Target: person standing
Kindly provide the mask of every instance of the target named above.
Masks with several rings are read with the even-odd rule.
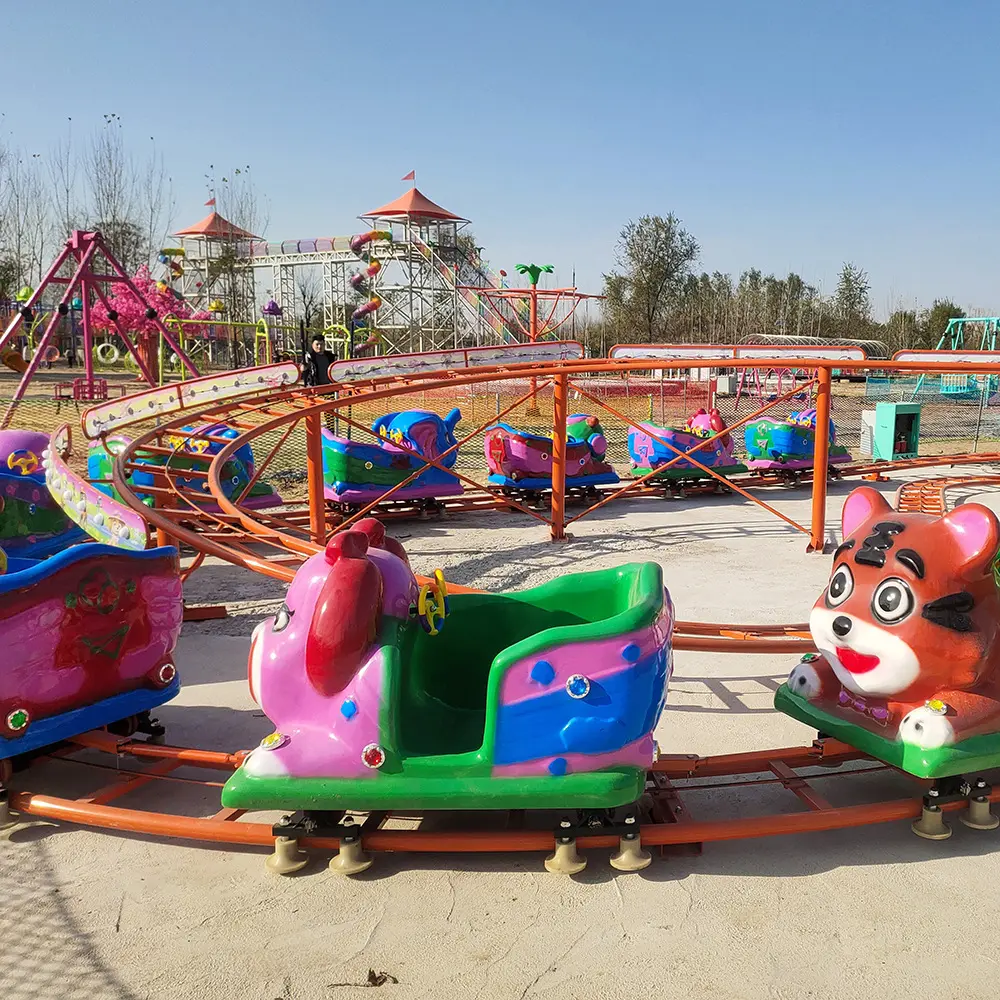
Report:
[[[319,334],[312,337],[307,355],[303,379],[305,386],[320,386],[330,384],[329,368],[335,359],[331,353],[326,350],[324,338]]]
[[[324,338],[317,334],[311,338],[309,351],[307,353],[303,381],[306,386],[321,386],[331,384],[329,369],[335,358],[331,353],[327,351]],[[328,430],[334,432],[334,414],[328,410],[324,415],[324,423]]]

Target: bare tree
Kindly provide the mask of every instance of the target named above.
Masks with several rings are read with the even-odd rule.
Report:
[[[49,244],[50,226],[47,195],[41,177],[41,155],[6,151],[0,167],[3,171],[0,192],[0,214],[3,220],[0,235],[4,252],[17,276],[17,282],[31,284],[38,280],[47,261],[46,255]]]
[[[296,310],[304,321],[306,328],[311,329],[320,329],[323,324],[323,305],[319,277],[315,268],[300,269],[296,282]]]
[[[166,235],[167,199],[166,174],[162,156],[153,148],[145,162],[140,165],[125,147],[121,119],[114,113],[104,115],[104,124],[94,135],[82,161],[88,226],[101,230],[109,246],[126,269],[133,272],[141,265],[149,262],[152,253]],[[72,189],[71,179],[62,181],[63,186]]]
[[[220,184],[216,184],[214,165],[209,165],[209,172],[205,176],[211,196],[220,215],[237,228],[253,235],[259,235],[266,227],[268,214],[265,200],[259,194],[251,176],[249,164],[221,174]],[[209,285],[218,287],[221,295],[228,305],[230,314],[235,320],[252,321],[255,315],[255,288],[252,269],[246,267],[247,252],[244,239],[234,232],[229,240],[221,240],[218,253],[213,256],[208,265]]]
[[[214,164],[207,176],[212,194],[216,199],[218,213],[239,228],[256,235],[262,235],[266,229],[269,221],[269,205],[266,200],[258,191],[252,175],[250,165],[234,168],[222,173],[219,184],[215,183]]]
[[[152,144],[151,149],[138,180],[139,208],[142,214],[144,229],[144,236],[150,257],[163,244],[169,233],[173,219],[175,206],[173,197],[172,180],[167,174],[163,156]],[[149,142],[154,143],[152,135]]]
[[[121,121],[116,114],[104,115],[104,126],[95,133],[84,157],[83,164],[87,204],[88,225],[101,231],[109,247],[128,270],[134,271],[148,254],[143,253],[143,231],[137,219],[137,181],[135,168],[131,157],[124,148]]]
[[[79,166],[72,139],[72,119],[69,119],[70,125],[65,138],[57,142],[51,149],[47,162],[54,217],[53,224],[57,234],[64,236],[79,226],[81,210],[79,206],[78,171]]]

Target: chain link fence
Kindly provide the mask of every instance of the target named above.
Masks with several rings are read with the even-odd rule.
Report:
[[[921,405],[919,456],[1000,452],[1000,377],[953,374],[919,376],[889,373],[854,381],[833,378],[832,413],[839,441],[859,462],[869,458],[862,451],[862,414],[882,402],[912,402]],[[624,479],[631,467],[627,444],[630,422],[681,427],[696,410],[716,405],[727,424],[735,423],[809,379],[803,373],[795,383],[787,373],[745,382],[739,393],[727,379],[713,380],[650,371],[572,376],[569,381],[569,413],[591,413],[600,419],[608,445],[607,460]],[[326,417],[327,428],[342,436],[369,443],[377,440],[369,429],[389,411],[421,408],[444,416],[455,406],[462,412],[455,432],[460,441],[477,428],[502,421],[519,430],[550,437],[553,418],[553,392],[550,378],[538,378],[532,394],[532,379],[521,377],[460,386],[427,388],[381,400],[357,403]],[[90,403],[61,397],[58,389],[80,371],[58,367],[39,372],[25,398],[18,403],[9,426],[50,433],[65,422],[74,430],[73,468],[81,473],[86,471],[87,446],[79,429],[81,416]],[[305,427],[301,422],[282,443],[263,476],[288,502],[307,499]],[[478,430],[460,449],[455,471],[482,485],[487,477],[483,430]],[[809,387],[776,404],[764,415],[777,420],[815,405],[815,387]],[[284,428],[256,437],[253,447],[258,464],[281,440]],[[132,393],[143,388],[126,373],[109,377],[109,394]],[[5,411],[18,382],[13,372],[0,373],[0,405]],[[737,432],[737,453],[741,453],[742,431]]]

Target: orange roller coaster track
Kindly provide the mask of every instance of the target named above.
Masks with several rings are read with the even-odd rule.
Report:
[[[437,371],[303,391],[275,366],[229,376],[221,395],[210,377],[186,383],[182,394],[168,386],[128,399],[101,404],[84,414],[84,432],[94,440],[128,428],[137,435],[116,457],[112,479],[124,502],[145,517],[160,542],[190,546],[199,561],[209,554],[287,583],[305,559],[320,549],[330,534],[354,522],[329,509],[323,498],[321,429],[325,413],[347,420],[350,407],[432,389],[524,378],[551,383],[556,397],[554,439],[565,440],[566,394],[575,376],[669,368],[774,367],[774,358],[726,360],[694,358],[661,362],[597,359],[500,365],[468,371]],[[811,745],[709,757],[674,755],[661,757],[649,774],[640,817],[642,843],[664,849],[713,841],[837,829],[918,817],[923,806],[920,794],[883,802],[833,807],[814,785],[837,775],[858,784],[871,771],[895,772],[845,745],[822,737]],[[102,732],[87,734],[49,758],[69,766],[108,767],[93,761],[94,751],[114,757],[112,783],[79,800],[27,792],[12,793],[9,804],[18,813],[137,833],[250,846],[274,844],[275,832],[269,825],[244,821],[240,811],[222,810],[211,817],[197,818],[127,809],[111,803],[150,782],[192,781],[173,772],[184,766],[231,773],[246,754],[152,745]],[[265,468],[298,425],[305,427],[309,501],[274,512],[250,511],[225,495],[222,468],[237,449],[272,432],[279,443],[257,454],[258,467]],[[552,829],[532,829],[525,814],[508,814],[498,829],[472,832],[449,826],[438,830],[442,817],[419,829],[394,829],[392,815],[372,814],[361,825],[363,848],[373,851],[544,851],[553,847]],[[675,649],[700,651],[797,654],[813,648],[805,624],[772,625],[677,622]],[[805,809],[762,816],[693,820],[685,798],[698,791],[760,785],[779,785],[794,794]],[[825,361],[781,357],[780,365],[816,371],[818,427],[827,426],[831,369],[943,371],[945,364]],[[171,459],[192,433],[184,426],[224,422],[241,432],[234,440],[200,433],[221,446],[215,457],[204,456],[204,470],[171,468]],[[952,478],[904,486],[899,501],[929,509],[952,487],[1000,482],[1000,477]],[[998,461],[1000,455],[967,454],[845,468],[840,474],[875,477],[888,469]],[[553,540],[565,537],[566,471],[555,454],[550,515],[526,511],[549,526]],[[818,551],[824,543],[826,476],[812,477],[812,523],[798,526]],[[615,847],[619,836],[598,826],[577,838],[580,848]],[[141,487],[155,502],[151,509],[135,494],[126,477],[138,467],[155,475],[154,485]],[[467,509],[521,506],[483,486]],[[204,481],[219,509],[205,510],[204,496],[179,482],[179,477]],[[337,838],[307,836],[299,844],[318,850],[337,850]],[[993,374],[999,366],[973,363],[966,368]],[[156,467],[142,461],[143,454],[161,456],[165,464]],[[958,809],[961,799],[941,803],[945,810]],[[198,783],[215,788],[218,780]]]
[[[647,847],[700,849],[702,843],[844,829],[920,817],[923,796],[913,795],[876,803],[833,806],[814,785],[818,781],[837,778],[857,781],[873,773],[893,770],[835,739],[818,739],[811,745],[715,756],[669,755],[660,758],[648,774],[646,792],[638,810],[642,844]],[[77,800],[28,792],[11,793],[9,807],[22,815],[131,833],[242,846],[269,846],[275,842],[275,827],[243,820],[244,811],[224,809],[207,818],[131,809],[110,804],[151,782],[180,782],[216,789],[222,782],[179,777],[172,773],[182,767],[229,773],[240,764],[246,752],[231,753],[154,745],[95,731],[77,738],[71,748],[42,759],[91,769],[105,767],[114,774],[109,784]],[[553,831],[544,827],[545,815],[505,813],[502,829],[474,830],[442,824],[440,815],[425,829],[394,829],[392,813],[369,814],[361,823],[362,848],[378,852],[540,852],[553,848]],[[687,802],[699,791],[778,785],[795,795],[804,809],[748,817],[736,816],[696,821]],[[576,841],[580,849],[617,847],[619,834],[606,830],[598,820]],[[299,846],[329,852],[341,846],[335,837],[304,836]],[[80,750],[101,751],[114,758],[114,767],[73,755]],[[940,804],[945,811],[960,809],[965,800],[957,799]],[[408,811],[403,818],[408,825],[428,820]],[[930,784],[903,776],[921,788]],[[992,803],[1000,799],[1000,789],[989,796]],[[798,772],[817,768],[806,776]]]
[[[168,386],[129,399],[102,404],[84,414],[84,432],[92,438],[137,427],[141,432],[115,460],[114,483],[124,502],[144,516],[152,525],[161,544],[172,540],[196,550],[199,559],[211,555],[289,583],[303,560],[318,550],[329,534],[352,523],[363,511],[346,520],[328,509],[323,499],[320,431],[324,414],[334,412],[348,424],[350,407],[423,391],[530,377],[566,393],[572,375],[704,365],[699,359],[666,362],[574,359],[560,362],[525,362],[459,371],[443,371],[372,379],[359,383],[307,390],[289,384],[288,366],[276,365],[228,376],[219,400],[216,376],[185,383],[180,394]],[[225,463],[241,447],[273,431],[279,439],[256,464],[265,470],[293,429],[301,423],[306,431],[309,504],[275,513],[248,510],[227,497],[221,479]],[[684,650],[799,653],[812,649],[805,624],[760,625],[678,622],[676,648]],[[169,462],[192,434],[184,426],[224,421],[241,432],[234,440],[200,434],[223,446],[216,456],[204,459],[204,470],[186,468],[183,477],[205,479],[219,512],[205,511],[204,495],[182,485]],[[565,480],[556,476],[552,499],[553,517],[546,517],[467,478],[467,482],[481,491],[464,498],[464,509],[516,508],[550,525],[553,538],[565,537]],[[845,467],[840,475],[874,476],[888,469],[997,460],[999,455],[967,454]],[[794,525],[822,546],[826,485],[824,477],[813,478],[813,527]],[[155,499],[152,510],[136,495],[125,478],[139,467],[155,476],[154,485],[142,488]],[[715,479],[753,499],[747,487],[762,485],[743,475],[730,480],[712,473]],[[161,424],[147,430],[151,410],[162,396]],[[141,455],[163,456],[164,466],[150,466]],[[741,359],[738,364],[767,366],[775,361]],[[830,363],[818,369],[820,384],[828,380]],[[807,358],[800,366],[823,364]],[[713,366],[725,366],[726,362],[712,359]],[[842,370],[852,363],[835,362]],[[817,505],[822,511],[817,530]]]

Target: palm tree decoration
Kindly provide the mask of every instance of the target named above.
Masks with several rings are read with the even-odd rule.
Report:
[[[538,339],[539,335],[537,309],[537,284],[541,273],[553,273],[554,269],[552,265],[516,264],[515,268],[520,274],[528,276],[530,284],[529,299],[529,341],[534,342]]]
[[[553,273],[554,269],[552,265],[520,264],[516,264],[515,268],[520,274],[529,276],[529,281],[532,286],[537,286],[539,278],[542,273]]]

